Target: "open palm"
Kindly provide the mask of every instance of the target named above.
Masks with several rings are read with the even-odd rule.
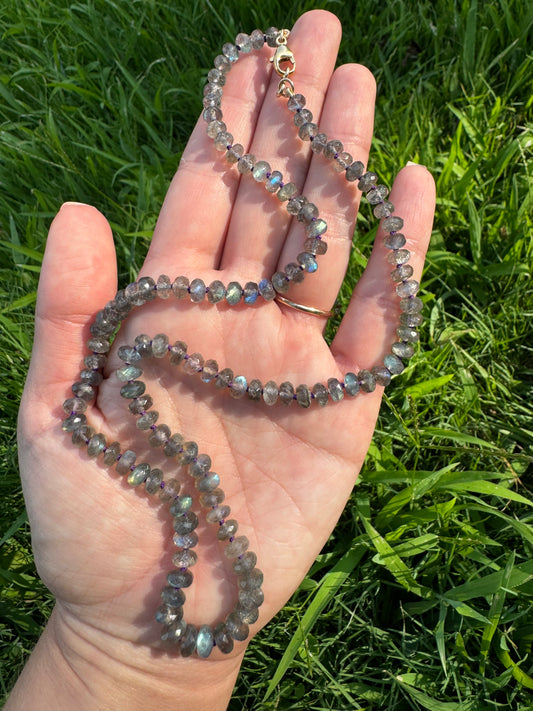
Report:
[[[108,223],[93,207],[66,204],[51,227],[40,283],[34,353],[20,414],[21,466],[39,573],[57,598],[57,613],[80,633],[157,648],[160,644],[153,616],[167,572],[172,569],[172,520],[166,505],[138,490],[73,445],[59,427],[62,400],[69,396],[85,354],[91,316],[116,294],[116,257]],[[209,454],[241,533],[249,538],[263,572],[265,600],[254,633],[273,616],[296,588],[329,535],[346,502],[367,451],[379,408],[382,389],[321,408],[314,403],[307,409],[237,400],[162,360],[149,363],[143,379],[164,424],[199,444],[199,451]],[[139,462],[150,456],[168,477],[188,478],[172,461],[148,447],[137,430],[112,370],[120,365],[116,347],[133,342],[137,335],[167,333],[171,342],[180,338],[194,351],[252,380],[314,384],[379,364],[395,338],[399,310],[384,247],[379,239],[330,350],[323,338],[324,321],[274,302],[234,307],[170,299],[153,302],[129,315],[116,340],[104,381],[87,418],[97,431],[137,452]],[[201,277],[205,282],[260,281],[296,258],[303,240],[302,226],[250,178],[240,176],[214,148],[201,120],[192,136],[166,198],[141,275]],[[323,156],[313,156],[297,136],[284,100],[275,97],[276,77],[270,77],[269,48],[238,61],[227,82],[222,109],[228,129],[247,150],[283,172],[318,209],[328,224],[328,253],[319,258],[319,270],[289,292],[293,301],[331,309],[345,273],[360,192],[334,173]],[[327,136],[343,140],[345,150],[366,164],[373,124],[374,81],[365,68],[350,64],[333,71],[341,31],[334,16],[319,11],[305,14],[295,26],[289,42],[298,62],[294,81]],[[184,618],[194,624],[216,624],[232,609],[236,585],[212,526],[201,524],[194,583],[188,591]],[[399,173],[391,199],[404,221],[416,279],[420,274],[431,227],[434,203],[433,182],[424,167],[410,166]],[[317,44],[320,48],[320,62],[313,63]]]

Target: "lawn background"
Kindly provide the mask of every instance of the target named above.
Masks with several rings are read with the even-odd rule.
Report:
[[[533,710],[533,532],[531,503],[533,334],[531,151],[533,87],[533,6],[528,0],[355,2],[178,2],[150,0],[2,0],[0,15],[0,391],[0,690],[4,695],[12,685],[51,610],[52,600],[36,576],[18,475],[15,435],[17,409],[30,353],[35,292],[47,228],[63,200],[94,203],[109,218],[115,234],[122,286],[132,280],[143,258],[166,187],[201,108],[202,85],[216,53],[240,31],[288,26],[307,9],[326,8],[340,16],[345,31],[339,60],[366,63],[378,80],[376,135],[369,165],[390,186],[395,172],[410,159],[428,166],[437,180],[438,208],[422,291],[426,306],[420,354],[389,390],[360,481],[328,545],[288,605],[251,644],[229,709],[336,709],[462,711]],[[364,266],[376,229],[363,209],[347,282],[352,284]]]

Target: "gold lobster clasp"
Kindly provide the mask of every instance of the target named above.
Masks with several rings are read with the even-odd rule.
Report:
[[[295,58],[293,53],[287,45],[287,39],[289,34],[289,30],[282,30],[279,35],[276,41],[278,45],[274,54],[270,60],[273,64],[275,70],[281,78],[278,87],[278,95],[285,94],[294,94],[294,86],[292,82],[288,77],[295,71],[296,63]]]

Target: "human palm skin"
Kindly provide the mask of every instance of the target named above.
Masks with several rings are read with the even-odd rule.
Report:
[[[205,708],[224,708],[247,644],[238,642],[229,658],[215,650],[208,661],[179,659],[160,640],[154,617],[167,572],[172,569],[172,519],[165,504],[130,487],[123,478],[72,445],[68,434],[61,431],[62,403],[81,369],[92,317],[117,291],[116,257],[109,224],[94,207],[66,203],[51,225],[39,288],[34,351],[20,412],[20,462],[37,568],[57,600],[53,616],[54,638],[68,667],[77,678],[91,666],[83,684],[107,686],[101,679],[158,676],[162,697],[148,697],[165,709],[166,694],[180,684],[180,670],[186,669],[189,680],[209,669],[221,694],[215,704],[205,701]],[[199,444],[199,451],[210,455],[241,535],[246,535],[263,571],[265,600],[252,635],[277,613],[300,582],[330,534],[350,494],[371,440],[383,388],[319,408],[315,403],[307,410],[235,399],[164,361],[146,363],[145,380],[161,422]],[[399,308],[380,234],[330,349],[322,337],[325,321],[273,302],[247,307],[159,299],[134,310],[124,322],[110,354],[104,382],[88,412],[88,422],[110,442],[115,440],[138,453],[138,463],[150,455],[166,475],[183,477],[173,461],[148,447],[128,409],[113,371],[121,365],[116,350],[142,333],[184,340],[193,351],[249,378],[312,384],[379,364],[395,338]],[[278,201],[226,163],[205,132],[205,122],[198,121],[165,200],[141,274],[198,277],[206,282],[259,281],[295,259],[303,241],[303,230]],[[230,73],[223,100],[224,119],[235,140],[293,181],[328,223],[328,252],[318,259],[318,271],[290,290],[290,299],[326,310],[332,307],[346,270],[360,192],[334,173],[323,156],[314,156],[298,138],[284,99],[276,98],[277,78],[270,75],[269,48],[238,61]],[[296,90],[304,94],[322,132],[343,141],[345,150],[366,164],[373,127],[374,80],[366,69],[355,64],[334,68],[340,36],[339,22],[330,14],[316,10],[301,17],[288,42],[297,59]],[[201,524],[193,584],[186,592],[185,619],[194,624],[217,624],[234,605],[235,579],[213,527]],[[412,165],[399,172],[390,197],[404,221],[415,277],[419,279],[431,229],[434,206],[434,184],[426,168]],[[143,683],[131,708],[147,708]],[[320,46],[320,63],[313,48]]]

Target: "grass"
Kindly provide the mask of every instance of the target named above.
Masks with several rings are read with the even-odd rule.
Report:
[[[229,709],[326,709],[484,711],[533,709],[533,518],[531,484],[533,453],[532,367],[533,265],[531,168],[533,81],[533,10],[527,0],[386,2],[266,2],[255,4],[229,0],[220,6],[207,0],[169,5],[153,0],[56,0],[3,0],[0,15],[0,391],[4,410],[0,422],[0,681],[3,695],[9,690],[51,610],[52,600],[36,576],[17,470],[15,435],[17,407],[31,350],[32,309],[47,227],[62,200],[94,202],[109,218],[115,231],[122,284],[130,280],[140,265],[170,176],[197,116],[205,73],[222,42],[257,26],[290,26],[301,11],[322,6],[338,14],[345,28],[340,61],[362,61],[377,75],[379,90],[372,166],[390,185],[395,169],[413,159],[430,167],[438,185],[438,210],[424,281],[426,315],[420,355],[388,395],[361,479],[330,541],[284,611],[253,641]],[[353,283],[365,262],[374,232],[361,220],[348,281]]]

